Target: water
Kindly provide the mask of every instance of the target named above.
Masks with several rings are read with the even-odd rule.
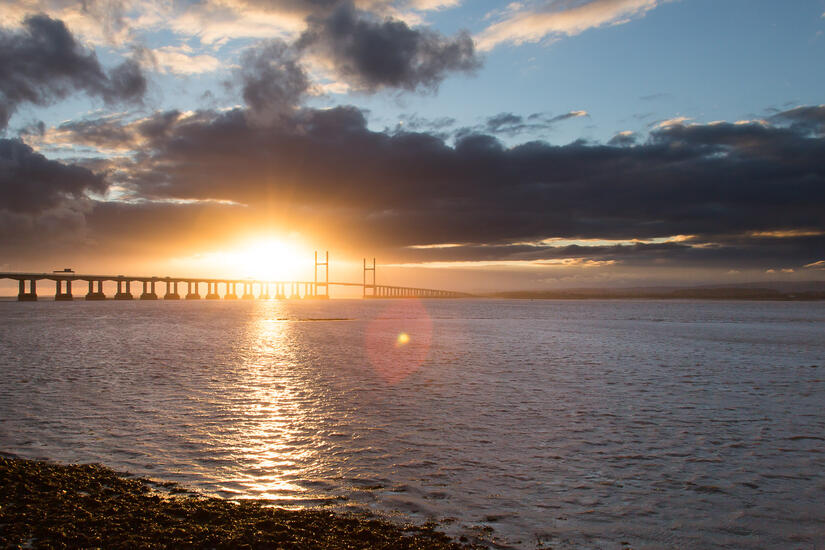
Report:
[[[331,505],[336,509],[367,508],[396,518],[437,519],[449,533],[483,536],[494,545],[521,548],[621,548],[624,542],[636,548],[821,548],[825,546],[825,311],[822,303],[650,301],[375,301],[315,302],[0,303],[0,450],[25,457],[74,462],[100,462],[116,469],[176,481],[218,496],[268,498],[280,505]]]

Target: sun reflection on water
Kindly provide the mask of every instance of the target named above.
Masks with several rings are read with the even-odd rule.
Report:
[[[255,304],[256,309],[239,346],[244,360],[239,372],[243,379],[239,384],[244,396],[238,402],[237,416],[244,418],[237,441],[237,460],[242,466],[234,481],[244,488],[244,497],[284,500],[294,500],[305,498],[306,490],[294,481],[308,479],[308,468],[316,461],[318,452],[311,447],[312,423],[306,408],[304,393],[298,385],[302,379],[295,372],[299,362],[295,354],[296,347],[293,338],[293,323],[282,321],[286,317],[285,306],[278,302],[261,302]]]

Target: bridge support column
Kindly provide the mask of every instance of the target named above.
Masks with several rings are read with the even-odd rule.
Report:
[[[155,292],[155,283],[151,281],[151,287],[149,281],[143,281],[143,286],[142,293],[139,300],[156,300],[159,298]]]
[[[30,291],[25,293],[25,280],[19,280],[19,286],[18,301],[37,301],[36,288],[36,281],[33,279],[29,280],[29,285]]]
[[[187,291],[186,300],[196,300],[200,299],[199,290],[199,283],[196,281],[187,281]]]
[[[254,293],[253,295],[252,288],[253,284],[251,283],[243,283],[243,292],[242,299],[246,300],[250,300],[255,298]]]
[[[63,281],[57,279],[56,284],[56,291],[54,301],[72,301],[73,299],[71,288],[71,280],[66,280],[65,292],[63,289]]]
[[[217,289],[218,283],[207,282],[207,293],[204,299],[211,300],[215,300],[220,299],[220,295],[218,294]]]
[[[116,300],[132,300],[133,297],[130,291],[130,281],[117,280],[117,292],[114,298]],[[122,285],[125,281],[125,290],[123,289]]]
[[[260,292],[258,298],[258,299],[263,300],[269,300],[270,298],[269,291],[271,286],[267,283],[261,283],[259,284],[260,288]]]
[[[179,300],[180,296],[177,290],[177,282],[166,281],[166,292],[164,296],[164,300]]]
[[[97,291],[94,290],[94,285],[95,281],[89,280],[88,283],[89,286],[87,295],[85,297],[86,300],[95,301],[99,301],[107,299],[103,290],[103,280],[96,280],[97,286]]]
[[[224,296],[224,300],[233,300],[237,299],[236,290],[236,283],[225,282],[226,292]]]

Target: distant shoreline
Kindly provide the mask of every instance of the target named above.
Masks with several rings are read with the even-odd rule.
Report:
[[[727,300],[754,301],[820,301],[825,300],[825,291],[783,292],[771,289],[684,289],[659,291],[613,290],[526,291],[501,292],[486,295],[485,297],[505,299],[586,300]]]
[[[433,528],[434,524],[400,525],[372,517],[339,514],[320,508],[289,510],[273,507],[268,501],[255,499],[236,501],[204,496],[182,488],[174,483],[130,477],[97,464],[63,465],[46,461],[19,459],[0,453],[0,547],[68,547],[147,548],[167,547],[333,549],[380,548],[454,550],[485,548],[477,545],[456,542]]]

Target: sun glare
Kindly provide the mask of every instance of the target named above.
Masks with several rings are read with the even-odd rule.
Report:
[[[271,239],[253,241],[228,254],[228,260],[232,262],[232,268],[239,276],[270,280],[294,280],[300,278],[312,265],[311,253],[299,249],[293,245],[283,241]]]
[[[244,241],[233,247],[201,253],[176,260],[171,266],[173,270],[183,266],[189,271],[213,277],[226,277],[240,279],[248,278],[271,281],[284,281],[309,280],[312,276],[313,260],[312,253],[296,242],[272,238]]]

